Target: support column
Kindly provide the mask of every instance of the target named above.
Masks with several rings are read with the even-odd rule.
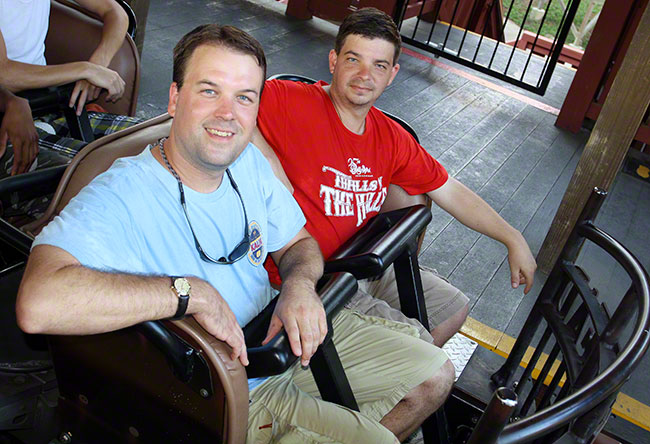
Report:
[[[614,82],[557,212],[537,258],[539,269],[548,274],[557,259],[593,188],[598,187],[608,190],[617,174],[632,142],[650,102],[650,24],[650,6],[644,12],[634,36]]]

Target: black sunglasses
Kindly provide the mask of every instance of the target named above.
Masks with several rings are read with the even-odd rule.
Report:
[[[163,146],[164,140],[160,140],[158,145],[162,156],[165,163],[176,179],[178,183],[180,194],[180,202],[187,221],[194,239],[196,248],[202,260],[212,263],[226,265],[235,263],[246,255],[249,249],[250,239],[248,229],[248,222],[247,215],[243,199],[236,183],[233,178],[229,169],[226,169],[226,173],[233,188],[239,198],[243,209],[244,217],[244,238],[234,248],[228,256],[215,259],[207,254],[201,246],[199,242],[189,218],[187,211],[183,185],[180,178],[167,159]]]

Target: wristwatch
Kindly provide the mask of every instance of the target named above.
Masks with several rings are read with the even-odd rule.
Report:
[[[179,300],[177,310],[175,314],[171,319],[176,320],[183,318],[186,312],[188,305],[189,300],[191,293],[191,286],[189,282],[186,278],[182,277],[175,276],[171,276],[171,290],[175,293]]]

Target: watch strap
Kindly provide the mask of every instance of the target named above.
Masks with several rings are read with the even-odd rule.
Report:
[[[181,278],[177,276],[171,276],[171,288],[178,298],[178,305],[175,315],[170,319],[174,320],[178,320],[183,318],[187,310],[190,296],[189,294],[180,294],[176,289],[175,285],[175,280]]]

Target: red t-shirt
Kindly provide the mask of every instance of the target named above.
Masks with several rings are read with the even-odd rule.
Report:
[[[274,150],[295,190],[294,196],[307,218],[306,228],[317,241],[326,259],[372,217],[379,211],[385,199],[389,183],[399,185],[412,195],[421,194],[438,188],[444,184],[448,177],[446,170],[397,123],[373,107],[366,118],[364,135],[358,135],[348,130],[341,121],[328,94],[322,88],[326,83],[321,81],[313,85],[290,81],[266,81],[257,121],[259,129]],[[272,282],[278,282],[276,269],[267,265]]]

